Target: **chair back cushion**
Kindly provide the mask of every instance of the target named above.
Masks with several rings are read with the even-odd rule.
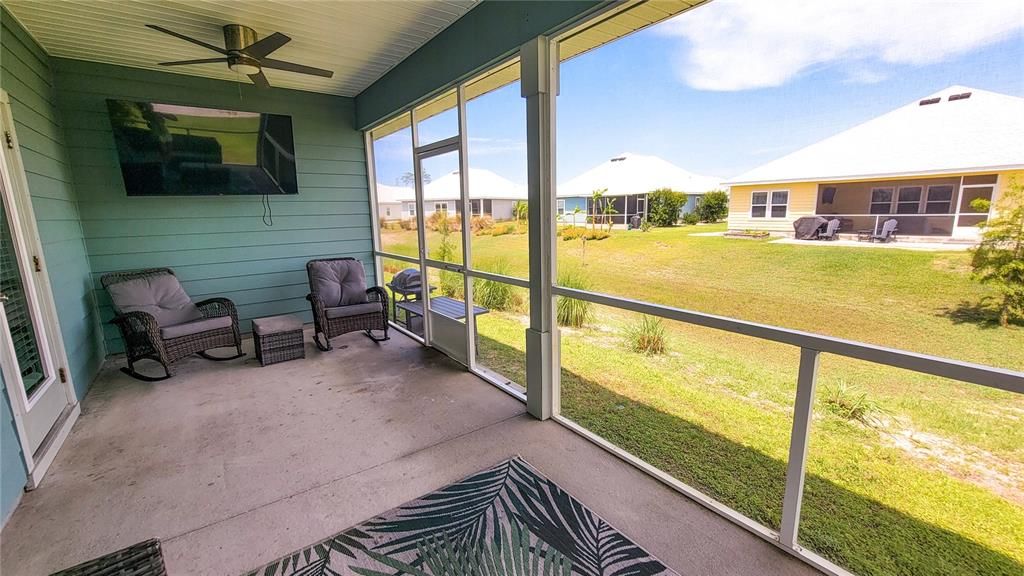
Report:
[[[308,262],[307,267],[311,292],[319,296],[325,307],[333,307],[364,303],[368,301],[364,269],[360,261],[355,259],[345,258],[337,259],[316,260]]]
[[[154,316],[159,326],[171,326],[204,318],[202,314],[182,288],[176,276],[172,274],[151,275],[112,284],[107,287],[115,309],[119,313],[138,311],[147,312]]]

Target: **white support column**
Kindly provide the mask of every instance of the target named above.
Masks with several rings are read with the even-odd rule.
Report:
[[[467,125],[465,103],[465,87],[461,83],[457,88],[457,105],[459,132],[459,166],[460,182],[461,228],[463,251],[463,266],[464,270],[462,274],[464,285],[465,318],[467,366],[471,371],[476,368],[476,325],[474,300],[473,279],[465,270],[472,270],[472,232],[471,228],[472,212],[470,199],[469,180]]]
[[[779,538],[782,545],[791,548],[796,547],[805,476],[809,434],[812,417],[816,380],[820,353],[816,350],[801,348],[796,396],[795,402],[781,524]]]
[[[558,367],[557,350],[557,330],[554,324],[554,302],[551,289],[555,276],[555,252],[553,244],[556,226],[554,116],[558,88],[557,75],[558,69],[557,46],[548,37],[540,36],[522,45],[520,53],[521,79],[521,94],[527,101],[527,123],[529,235],[530,326],[526,331],[527,369],[527,408],[530,414],[539,419],[549,419],[557,410]]]

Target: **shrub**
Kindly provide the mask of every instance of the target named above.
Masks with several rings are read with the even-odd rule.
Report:
[[[691,225],[695,225],[700,222],[700,218],[696,212],[691,212],[684,214],[682,219],[684,224]]]
[[[704,194],[698,202],[696,212],[701,222],[712,223],[717,222],[726,218],[729,210],[729,197],[726,192],[719,190],[715,190]]]
[[[482,233],[487,233],[493,236],[499,236],[517,233],[518,229],[515,222],[502,222],[495,225]]]
[[[489,216],[473,216],[470,221],[470,228],[474,233],[479,234],[494,227],[494,220]]]
[[[845,420],[856,421],[866,425],[871,425],[876,422],[875,414],[881,414],[885,412],[876,401],[868,398],[867,393],[860,390],[854,386],[841,382],[834,386],[826,386],[821,401],[826,410]]]
[[[624,332],[627,344],[630,350],[637,353],[647,355],[657,355],[665,352],[666,342],[665,328],[662,318],[643,315],[640,319],[626,327]]]
[[[649,232],[653,225],[651,223],[649,219],[645,218],[641,221],[640,230],[643,232]]]
[[[596,229],[589,229],[581,227],[569,227],[562,229],[560,234],[563,240],[567,241],[582,238],[589,240],[601,240],[609,237],[610,233],[604,230]]]
[[[399,222],[399,225],[402,230],[417,230],[417,221],[414,217],[413,219],[404,219]]]
[[[653,191],[648,194],[648,217],[653,225],[662,227],[675,225],[678,221],[680,212],[686,201],[686,195],[666,188]]]
[[[578,328],[583,326],[593,319],[592,304],[587,301],[559,296],[556,305],[556,317],[559,325]],[[560,270],[557,280],[557,284],[562,287],[583,290],[589,289],[591,283],[582,271],[575,268]]]
[[[382,269],[385,273],[394,274],[398,272],[402,269],[402,265],[396,262],[389,261],[382,264]]]
[[[510,311],[518,309],[522,303],[522,299],[513,286],[507,283],[489,280],[476,279],[474,283],[474,300],[476,304],[493,310]],[[486,268],[493,273],[506,276],[510,276],[510,267],[508,261],[504,258],[499,258]]]

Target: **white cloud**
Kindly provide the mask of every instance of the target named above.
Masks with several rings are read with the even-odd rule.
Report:
[[[520,152],[526,150],[526,142],[505,138],[470,137],[468,141],[468,148],[470,155],[495,155],[504,154],[512,152]]]
[[[850,82],[874,82],[886,77],[885,69],[898,65],[922,65],[936,63],[1001,40],[1024,27],[1024,1],[1012,0],[716,0],[663,24],[662,33],[687,40],[688,48],[679,56],[679,72],[683,80],[692,87],[706,90],[729,91],[780,86],[807,69],[842,65]]]

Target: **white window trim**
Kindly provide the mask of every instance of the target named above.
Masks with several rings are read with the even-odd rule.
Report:
[[[565,199],[557,199],[556,202],[556,213],[559,215],[564,215],[566,211],[566,203]]]
[[[789,217],[789,201],[791,193],[790,189],[775,189],[773,190],[756,190],[751,192],[750,208],[749,213],[749,217],[753,219],[765,219],[784,220]],[[786,192],[786,202],[783,204],[773,204],[773,195],[780,192]],[[772,216],[772,208],[776,206],[784,206],[786,209],[786,215],[782,216]],[[765,206],[765,216],[754,216],[753,209],[756,206]],[[754,204],[754,195],[764,193],[766,196],[764,204]]]
[[[448,213],[448,204],[445,200],[444,202],[434,202],[434,209],[435,213],[444,211],[443,212]]]
[[[895,203],[898,197],[898,191],[897,186],[873,186],[868,197],[868,208],[867,213],[873,215],[884,215],[881,213],[876,213],[872,211],[872,207],[876,204],[882,204],[882,202],[875,202],[873,199],[873,194],[875,190],[890,190],[891,194],[890,199],[888,202],[889,206],[888,211],[884,214],[893,214]]]

